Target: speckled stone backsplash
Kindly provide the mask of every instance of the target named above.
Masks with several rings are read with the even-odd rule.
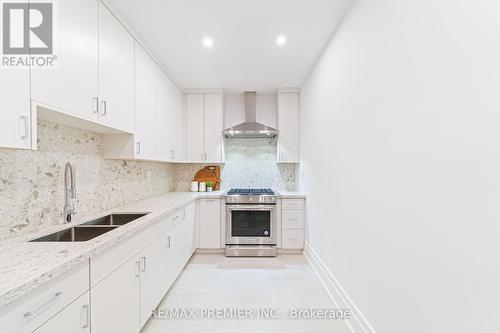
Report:
[[[76,169],[78,198],[76,204],[77,213],[74,218],[75,221],[82,221],[102,211],[128,203],[170,191],[175,188],[173,165],[162,163],[114,160],[103,160],[102,155],[102,135],[47,122],[38,121],[38,151],[0,150],[0,239],[13,236],[45,226],[62,223],[64,171],[65,162],[70,162]]]
[[[223,180],[222,187],[226,189],[234,187],[245,188],[272,188],[278,190],[294,191],[296,187],[296,164],[280,164],[276,163],[277,157],[277,143],[275,139],[225,139],[225,165],[221,166],[222,170],[221,177]],[[181,191],[189,191],[191,182],[197,171],[205,165],[199,164],[189,164],[187,165],[176,165],[175,178],[177,183],[176,190]]]

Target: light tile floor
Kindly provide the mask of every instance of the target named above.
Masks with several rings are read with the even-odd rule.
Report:
[[[155,333],[180,332],[184,333],[207,332],[221,333],[225,332],[252,333],[258,332],[289,333],[350,333],[345,320],[325,319],[321,320],[305,319],[291,319],[289,310],[294,309],[336,309],[333,303],[304,257],[300,255],[280,255],[275,258],[227,258],[223,255],[203,254],[195,254],[158,309],[196,309],[196,319],[151,319],[142,332]],[[250,309],[254,311],[259,308],[276,309],[285,315],[280,319],[268,319],[256,318],[256,312],[252,312],[253,318],[235,319],[207,319],[206,314],[202,314],[203,309]]]

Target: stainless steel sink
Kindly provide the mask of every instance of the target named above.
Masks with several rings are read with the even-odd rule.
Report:
[[[81,242],[90,240],[101,235],[146,215],[147,214],[111,214],[113,215],[108,215],[101,218],[90,221],[80,225],[66,229],[32,240],[30,242]]]
[[[147,214],[111,214],[98,219],[92,220],[81,225],[83,226],[92,225],[115,226],[120,226],[126,224],[146,215]]]

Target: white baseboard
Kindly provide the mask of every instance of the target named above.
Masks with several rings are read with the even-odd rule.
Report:
[[[305,243],[304,254],[332,300],[337,308],[342,309],[349,309],[351,313],[351,318],[346,322],[353,333],[376,333],[376,332],[359,310],[331,272],[307,241]]]

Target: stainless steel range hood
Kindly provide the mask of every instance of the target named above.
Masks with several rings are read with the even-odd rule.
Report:
[[[261,124],[256,121],[256,99],[257,97],[256,92],[244,92],[245,100],[245,122],[229,128],[224,130],[223,133],[224,137],[229,138],[275,138],[278,134],[278,130]]]

